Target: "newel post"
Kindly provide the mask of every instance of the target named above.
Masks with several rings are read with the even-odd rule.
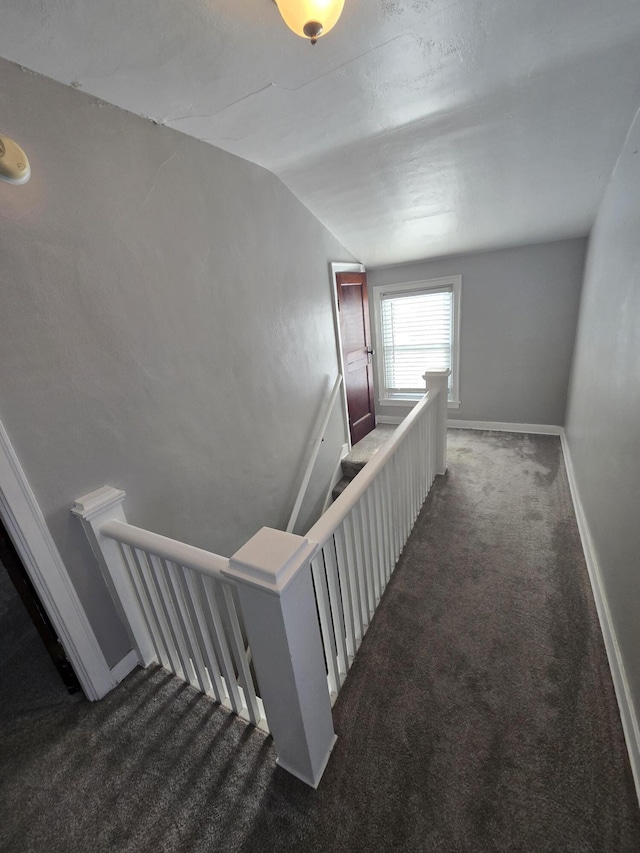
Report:
[[[111,487],[105,486],[76,500],[71,512],[79,518],[115,604],[140,663],[146,666],[157,660],[151,637],[146,624],[145,618],[138,603],[138,597],[118,543],[114,540],[101,534],[101,528],[107,521],[116,520],[127,523],[122,505],[126,492]]]
[[[330,699],[310,568],[310,562],[318,546],[299,536],[263,527],[230,559],[229,568],[223,572],[236,583],[259,686],[270,730],[273,736],[280,766],[310,786],[317,787],[335,742]]]
[[[449,369],[428,371],[423,375],[428,391],[437,392],[436,403],[436,474],[444,474],[447,469],[447,460],[446,456],[447,444],[448,393],[448,379],[451,372]]]

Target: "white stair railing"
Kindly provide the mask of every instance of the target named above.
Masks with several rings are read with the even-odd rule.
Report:
[[[279,765],[309,785],[317,787],[336,739],[330,707],[338,692],[434,478],[446,471],[447,370],[425,374],[429,391],[384,446],[305,537],[264,527],[229,559],[127,524],[122,505],[126,493],[106,486],[76,501],[73,512],[81,521],[129,634],[140,664],[146,666],[155,661],[255,725],[268,728],[274,739]]]
[[[174,674],[255,725],[272,732],[280,765],[312,787],[317,787],[335,741],[325,668],[309,564],[317,547],[298,536],[264,528],[229,559],[127,524],[123,509],[125,492],[106,486],[76,501],[73,512],[81,521],[142,666],[157,662]]]
[[[318,544],[319,549],[311,564],[332,702],[338,693],[435,477],[446,471],[446,434],[448,370],[428,372],[425,376],[429,390],[389,439],[307,534],[307,539]]]
[[[106,575],[144,666],[155,660],[186,682],[253,724],[267,729],[263,704],[257,693],[231,582],[221,572],[229,566],[228,559],[127,524],[122,507],[125,493],[107,486],[75,502],[73,513],[81,518],[100,561],[107,570]]]

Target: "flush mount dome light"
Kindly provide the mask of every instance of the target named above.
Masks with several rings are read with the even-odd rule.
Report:
[[[275,0],[281,15],[288,27],[296,34],[311,41],[311,44],[316,44],[318,38],[325,35],[335,26],[343,10],[344,0]]]
[[[25,153],[19,145],[13,140],[5,136],[0,136],[0,180],[13,184],[24,184],[29,180],[31,172],[29,162]]]

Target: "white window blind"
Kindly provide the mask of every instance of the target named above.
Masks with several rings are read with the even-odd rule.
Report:
[[[381,295],[381,320],[382,330],[384,383],[388,395],[424,393],[424,371],[452,368],[453,302],[452,286],[415,293],[390,293]]]

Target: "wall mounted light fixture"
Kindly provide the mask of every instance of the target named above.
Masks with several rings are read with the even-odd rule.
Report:
[[[335,26],[343,10],[344,0],[275,0],[281,15],[288,27],[296,34],[311,41],[311,44],[316,44],[318,38],[325,35]]]
[[[22,149],[15,141],[8,137],[4,136],[0,136],[0,180],[13,184],[25,184],[29,179],[31,174],[29,162],[25,153]]]

